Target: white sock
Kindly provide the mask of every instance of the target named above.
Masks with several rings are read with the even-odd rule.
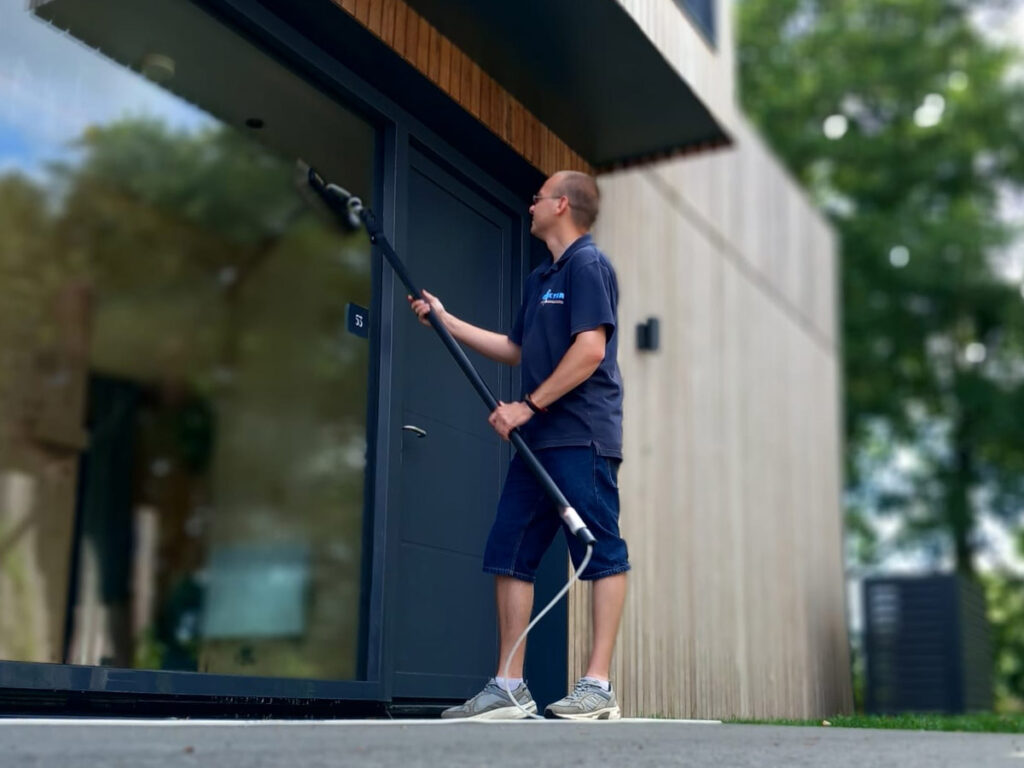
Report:
[[[511,678],[495,677],[494,680],[502,689],[508,689],[514,691],[524,682],[524,678]]]
[[[592,676],[584,676],[582,679],[595,684],[599,685],[606,692],[610,691],[610,681],[606,680],[602,680]]]

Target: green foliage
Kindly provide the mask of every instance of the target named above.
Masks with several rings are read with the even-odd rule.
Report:
[[[1013,714],[980,713],[964,715],[923,714],[887,715],[838,715],[822,720],[731,720],[727,722],[735,724],[784,725],[788,726],[857,728],[994,733],[1024,733],[1024,715]]]
[[[1004,574],[994,573],[984,575],[981,580],[985,590],[988,616],[992,632],[996,709],[1003,711],[1024,712],[1024,582],[1020,578]]]
[[[283,232],[302,205],[294,192],[289,192],[292,168],[238,132],[212,127],[200,132],[172,132],[158,119],[139,119],[118,122],[88,130],[77,143],[84,154],[84,162],[54,167],[64,175],[74,197],[88,200],[97,192],[115,193],[179,217],[194,227],[219,234],[225,241],[249,246]]]
[[[738,5],[741,94],[743,105],[785,163],[828,214],[840,237],[848,488],[855,542],[850,555],[870,560],[879,554],[866,532],[864,513],[901,513],[905,545],[940,542],[962,572],[972,572],[981,499],[991,512],[1014,521],[1024,501],[1024,308],[1019,285],[996,269],[996,257],[1018,233],[997,214],[1000,191],[1024,186],[1024,84],[1008,75],[1021,56],[982,37],[969,14],[988,3],[954,0],[745,0]],[[913,466],[888,483],[871,455],[881,438],[892,452],[900,446],[916,459]],[[822,129],[831,116],[832,139]]]

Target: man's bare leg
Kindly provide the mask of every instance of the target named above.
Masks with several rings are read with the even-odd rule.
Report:
[[[593,644],[586,676],[593,677],[602,680],[609,680],[610,664],[625,599],[628,575],[624,572],[593,581],[592,601],[593,631]]]
[[[498,575],[496,579],[496,597],[500,639],[500,651],[496,676],[506,676],[505,665],[507,656],[515,642],[528,625],[533,606],[534,584],[511,577]],[[523,678],[523,666],[526,642],[524,641],[517,650],[508,668],[507,676],[513,678]]]

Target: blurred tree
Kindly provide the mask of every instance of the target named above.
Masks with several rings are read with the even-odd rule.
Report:
[[[994,572],[981,576],[992,626],[992,639],[995,687],[994,694],[997,709],[1020,711],[1024,710],[1024,581],[1010,573]]]
[[[0,275],[11,276],[25,271],[26,267],[47,254],[49,239],[49,221],[45,197],[42,192],[26,177],[16,174],[0,175],[0,231],[3,235],[0,239]]]
[[[1015,522],[1024,503],[1024,311],[1019,272],[1000,262],[1016,232],[999,214],[1000,195],[1024,184],[1024,78],[1011,76],[1020,52],[999,45],[980,33],[971,16],[983,8],[1009,5],[979,0],[743,0],[737,4],[742,104],[783,160],[832,219],[841,241],[849,532],[854,534],[853,556],[867,560],[879,555],[866,521],[874,513],[900,512],[902,543],[930,549],[933,555],[950,556],[961,573],[973,573],[982,510]]]
[[[355,298],[367,303],[370,265],[363,236],[343,236],[317,219],[295,191],[293,166],[241,133],[218,126],[192,132],[174,131],[157,118],[128,119],[88,129],[75,143],[81,154],[73,161],[52,164],[49,191],[57,211],[48,230],[50,257],[36,268],[49,270],[54,286],[78,273],[105,295],[97,297],[107,316],[99,318],[94,352],[120,352],[117,368],[130,367],[129,359],[164,334],[172,314],[179,327],[179,347],[187,347],[190,370],[233,363],[248,323],[265,322],[270,311],[261,283],[281,268],[310,277],[305,283],[293,278],[297,291]],[[340,357],[330,327],[323,328],[332,343],[311,344],[302,361],[343,388],[335,396],[360,401],[366,381],[349,373],[364,362]],[[296,313],[310,297],[283,293],[289,281],[275,276],[283,295],[275,297],[282,313]],[[334,307],[338,327],[344,324],[344,304]],[[253,306],[249,293],[261,291],[262,301]],[[355,411],[352,419],[362,430],[362,411]],[[269,326],[250,333],[274,333]],[[113,361],[94,360],[101,368]]]

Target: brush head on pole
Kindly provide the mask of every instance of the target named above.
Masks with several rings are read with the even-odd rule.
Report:
[[[361,224],[360,212],[364,209],[360,198],[352,194],[338,185],[326,182],[316,170],[299,158],[295,163],[294,184],[301,197],[324,218],[341,223],[346,230],[357,230]]]

